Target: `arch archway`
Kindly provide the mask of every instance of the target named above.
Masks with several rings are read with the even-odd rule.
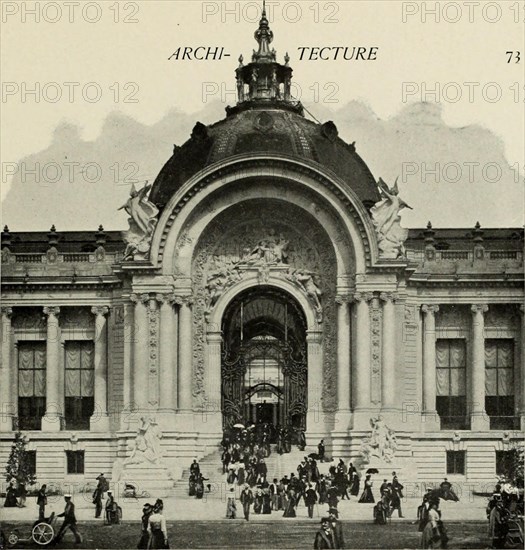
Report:
[[[227,430],[237,423],[271,426],[270,433],[275,433],[278,426],[287,426],[295,430],[306,430],[306,416],[308,404],[307,335],[307,319],[301,306],[291,294],[273,286],[257,285],[242,291],[231,300],[225,309],[221,325],[223,338],[221,366],[221,408],[223,420],[223,428]]]
[[[335,343],[337,336],[337,325],[335,299],[338,281],[336,252],[330,237],[318,221],[307,212],[285,201],[269,198],[240,201],[222,212],[202,230],[198,241],[194,244],[191,275],[194,304],[193,308],[194,396],[196,407],[201,403],[214,410],[222,410],[222,399],[219,390],[221,359],[218,347],[224,342],[223,317],[229,303],[240,293],[252,288],[271,287],[286,293],[299,304],[304,316],[304,335],[308,334],[308,342],[302,342],[305,347],[315,347],[315,353],[308,355],[308,361],[315,384],[308,387],[308,401],[320,408],[321,404],[336,407],[337,391],[333,381],[336,371]]]

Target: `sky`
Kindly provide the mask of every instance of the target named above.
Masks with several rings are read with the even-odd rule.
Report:
[[[96,229],[100,223],[107,229],[126,229],[126,214],[118,209],[125,201],[133,182],[153,181],[176,145],[187,140],[196,121],[210,124],[224,117],[224,107],[235,102],[234,72],[241,52],[247,61],[256,45],[253,35],[261,13],[259,2],[117,1],[79,2],[2,2],[1,63],[2,89],[0,139],[2,220],[12,231],[47,230],[54,223],[59,230]],[[525,95],[525,3],[515,2],[405,2],[373,0],[330,2],[304,0],[300,2],[268,2],[268,14],[279,61],[288,51],[294,71],[294,93],[318,121],[334,120],[343,139],[355,145],[375,177],[391,183],[398,177],[402,198],[413,207],[402,216],[406,227],[421,227],[431,220],[435,227],[471,227],[478,221],[485,227],[522,227],[524,207]],[[371,60],[310,60],[308,48],[339,46],[377,48]],[[194,60],[169,58],[178,49],[202,47],[223,50],[222,59]]]

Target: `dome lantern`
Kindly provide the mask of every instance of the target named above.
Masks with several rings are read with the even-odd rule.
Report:
[[[286,107],[302,115],[304,110],[300,102],[293,99],[291,91],[292,69],[289,65],[290,58],[286,53],[284,65],[277,62],[277,54],[274,48],[269,49],[274,36],[269,26],[264,3],[263,1],[263,9],[259,27],[253,35],[258,43],[258,50],[253,50],[251,63],[244,65],[242,54],[239,58],[239,65],[236,71],[236,77],[238,101],[236,106],[227,108],[228,115],[265,103],[270,105],[277,103],[282,107]]]

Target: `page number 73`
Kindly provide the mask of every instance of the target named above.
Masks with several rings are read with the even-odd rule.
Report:
[[[519,51],[507,51],[506,54],[508,56],[507,63],[511,63],[514,58],[515,62],[516,63],[520,63],[521,59],[521,55]]]

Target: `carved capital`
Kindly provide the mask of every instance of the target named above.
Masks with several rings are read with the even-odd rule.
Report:
[[[489,308],[487,304],[473,304],[471,307],[471,312],[475,315],[479,313],[483,314],[487,312]]]
[[[91,309],[91,313],[95,315],[96,316],[105,316],[109,314],[109,307],[107,306],[93,306]]]
[[[13,311],[12,307],[6,306],[2,306],[1,309],[2,318],[11,318]]]
[[[156,299],[159,304],[167,304],[171,306],[175,303],[176,303],[176,298],[174,294],[170,292],[166,293],[159,293],[156,295]]]
[[[354,295],[354,300],[359,303],[361,302],[365,302],[367,303],[371,301],[374,297],[373,293],[371,292],[359,292],[355,294]]]
[[[380,296],[380,300],[384,301],[385,302],[394,302],[398,299],[398,295],[395,293],[390,293],[392,292],[388,293],[381,293]]]
[[[57,317],[60,313],[60,307],[56,306],[47,306],[43,308],[43,310],[44,314],[48,316],[53,316]]]
[[[183,296],[182,299],[182,304],[187,305],[185,306],[190,307],[192,306],[194,302],[194,298],[193,295],[188,295],[190,296]]]
[[[335,300],[336,304],[341,305],[345,305],[351,303],[354,299],[352,295],[348,294],[340,294],[336,296]]]
[[[130,296],[130,301],[137,305],[141,303],[147,306],[148,305],[151,298],[150,294],[146,293],[138,294],[133,292]]]
[[[523,304],[522,303],[519,307],[519,310],[522,316],[525,314],[525,305]]]
[[[428,315],[433,315],[439,311],[439,305],[434,304],[430,305],[426,304],[427,305],[422,305],[421,308],[422,312]]]

